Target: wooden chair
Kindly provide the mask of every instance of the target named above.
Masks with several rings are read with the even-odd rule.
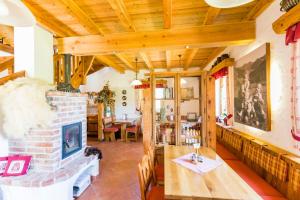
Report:
[[[104,118],[103,121],[103,130],[105,141],[113,141],[117,140],[115,138],[115,133],[120,130],[116,127],[112,126],[112,119],[111,117],[109,118]]]
[[[164,189],[163,187],[155,186],[151,186],[152,175],[153,173],[150,166],[150,160],[149,155],[144,155],[142,159],[142,162],[138,164],[138,174],[140,186],[141,196],[141,200],[163,200],[164,198]]]
[[[138,139],[138,127],[139,126],[135,125],[134,126],[126,128],[125,133],[125,139],[127,143],[129,140],[134,140],[136,143]],[[134,137],[129,137],[130,132],[131,133],[134,134]]]
[[[154,148],[150,145],[148,150],[148,154],[150,159],[150,166],[153,173],[153,179],[155,184],[162,186],[164,185],[164,166],[162,165],[157,164],[157,162],[155,160],[155,152]]]

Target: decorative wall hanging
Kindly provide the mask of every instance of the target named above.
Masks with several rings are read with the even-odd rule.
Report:
[[[122,106],[126,107],[124,106],[127,106],[127,104],[128,103],[124,102],[123,101]]]
[[[122,90],[122,94],[125,95],[127,94],[127,91],[126,90]]]
[[[234,70],[234,121],[239,123],[260,129],[266,131],[271,131],[271,119],[270,110],[271,106],[270,101],[270,44],[268,43],[263,45],[237,61]]]
[[[292,104],[292,113],[291,117],[292,121],[292,128],[291,133],[293,138],[297,143],[295,146],[296,149],[300,150],[300,143],[299,145],[300,139],[300,101],[299,103],[300,95],[300,42],[298,39],[298,43],[293,44],[292,65],[291,71],[292,89],[292,96],[291,100]]]
[[[125,101],[127,100],[127,97],[126,96],[122,96],[122,100]]]

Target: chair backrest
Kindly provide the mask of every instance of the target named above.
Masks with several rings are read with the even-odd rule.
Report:
[[[138,164],[138,174],[140,186],[141,196],[141,200],[146,200],[146,194],[149,186],[151,182],[151,178],[152,174],[150,166],[150,160],[149,155],[144,155],[142,159],[142,162]]]
[[[103,124],[103,128],[111,127],[112,125],[112,117],[104,117],[102,120]]]
[[[154,147],[150,145],[148,149],[148,152],[147,152],[149,156],[150,166],[152,173],[152,175],[154,183],[156,183],[157,179],[156,181],[155,166],[156,162],[155,161],[155,151]]]

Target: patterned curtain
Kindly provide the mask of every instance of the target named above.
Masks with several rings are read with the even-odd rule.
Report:
[[[298,38],[297,42],[293,43],[292,46],[293,51],[292,58],[292,66],[291,70],[292,78],[292,100],[291,98],[292,106],[292,116],[293,126],[291,131],[293,137],[296,141],[300,141],[300,41]]]

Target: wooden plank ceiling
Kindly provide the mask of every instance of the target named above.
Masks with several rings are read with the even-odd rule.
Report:
[[[168,70],[179,67],[186,70],[196,67],[203,68],[211,61],[228,45],[247,44],[255,39],[255,24],[253,20],[274,0],[256,0],[241,7],[226,9],[218,9],[210,7],[202,0],[22,0],[35,16],[39,25],[55,34],[58,51],[62,53],[70,53],[78,55],[96,55],[90,74],[108,65],[122,73],[125,70],[135,70],[135,58],[138,58],[138,69],[147,69],[151,70],[161,68]],[[181,63],[178,55],[182,55]],[[236,27],[231,30],[227,27]],[[0,29],[0,35],[4,34]],[[162,44],[160,48],[157,47]]]

